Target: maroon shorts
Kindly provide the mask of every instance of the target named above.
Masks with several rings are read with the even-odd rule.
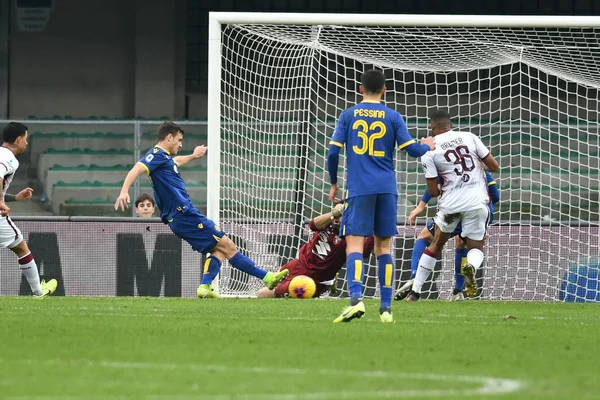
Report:
[[[280,271],[284,269],[288,269],[289,273],[285,280],[278,284],[274,291],[275,297],[288,297],[289,293],[288,291],[291,280],[295,277],[301,275],[305,275],[310,277],[314,279],[311,275],[311,271],[302,264],[299,259],[294,259],[282,267],[281,266]],[[320,285],[318,282],[314,282],[317,284],[317,289],[313,297],[317,297],[327,289],[327,286]]]

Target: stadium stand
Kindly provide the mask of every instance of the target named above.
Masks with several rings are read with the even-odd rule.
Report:
[[[500,134],[492,128],[485,137],[503,169],[496,177],[503,192],[499,210],[503,219],[557,219],[574,218],[592,221],[599,220],[599,137],[587,127],[584,131],[566,126],[558,132],[542,129],[517,133]],[[38,130],[31,134],[30,156],[36,166],[36,178],[52,202],[52,213],[62,215],[119,215],[111,209],[126,173],[134,162],[134,140],[130,125],[112,130],[98,131],[98,126],[77,126],[77,132],[72,125],[60,125],[61,132],[52,125],[45,125],[45,131]],[[288,217],[295,211],[295,185],[301,151],[294,135],[275,135],[277,143],[267,151],[262,150],[261,160],[252,160],[252,150],[232,141],[222,140],[223,161],[221,167],[222,198],[243,198],[242,204],[222,204],[223,209],[231,208],[232,216],[252,215],[253,210],[279,209],[281,219]],[[326,175],[324,157],[332,126],[328,126],[309,147],[319,150],[309,152],[308,168],[306,172],[306,206],[318,212],[327,200],[321,184]],[[408,195],[405,199],[401,195],[401,207],[411,208],[417,203],[424,188],[419,160],[407,160],[405,170],[398,173],[399,191]],[[200,208],[205,212],[207,168],[205,158],[182,169],[190,194]],[[194,145],[206,143],[205,126],[187,127],[185,139],[186,155]],[[142,154],[155,143],[155,129],[149,126],[143,133],[140,145]],[[251,160],[243,171],[227,166],[226,157],[243,156]],[[260,135],[260,141],[269,143],[268,135]],[[152,190],[148,181],[141,186],[146,191]],[[427,132],[420,129],[419,136]],[[278,199],[268,201],[264,198]]]

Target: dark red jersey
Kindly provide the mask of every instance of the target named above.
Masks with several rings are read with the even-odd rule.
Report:
[[[300,248],[299,255],[299,260],[310,273],[310,275],[316,283],[333,279],[338,271],[345,265],[346,259],[346,244],[345,240],[339,237],[339,229],[335,229],[330,225],[323,230],[319,231],[312,220],[309,225],[310,229],[314,232],[311,240]],[[364,246],[363,257],[367,258],[373,250],[374,242],[372,237],[367,237]]]

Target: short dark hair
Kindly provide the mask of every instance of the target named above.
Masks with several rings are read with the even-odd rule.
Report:
[[[28,127],[21,123],[17,122],[10,122],[3,130],[3,142],[13,144],[17,138],[25,135],[28,129]]]
[[[441,125],[446,124],[451,122],[451,117],[448,111],[447,111],[443,109],[437,109],[431,113],[430,118],[431,122],[436,123],[443,124]]]
[[[180,126],[171,121],[166,121],[160,124],[158,131],[158,141],[162,141],[163,140],[170,134],[174,136],[179,132],[181,132],[182,136],[185,132],[184,129]]]
[[[381,70],[372,69],[365,72],[361,77],[361,81],[365,94],[377,94],[381,93],[385,86],[385,76]]]
[[[151,202],[152,206],[155,206],[155,202],[153,198],[153,197],[146,193],[141,193],[135,201],[135,207],[137,208],[141,202],[143,202],[147,200]]]

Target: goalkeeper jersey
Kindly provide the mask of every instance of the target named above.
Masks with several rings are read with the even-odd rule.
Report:
[[[342,112],[339,118],[330,145],[345,147],[346,157],[348,198],[368,194],[397,194],[396,176],[394,165],[395,150],[397,145],[402,149],[416,142],[410,135],[407,129],[406,124],[400,113],[387,107],[379,102],[364,101]]]

